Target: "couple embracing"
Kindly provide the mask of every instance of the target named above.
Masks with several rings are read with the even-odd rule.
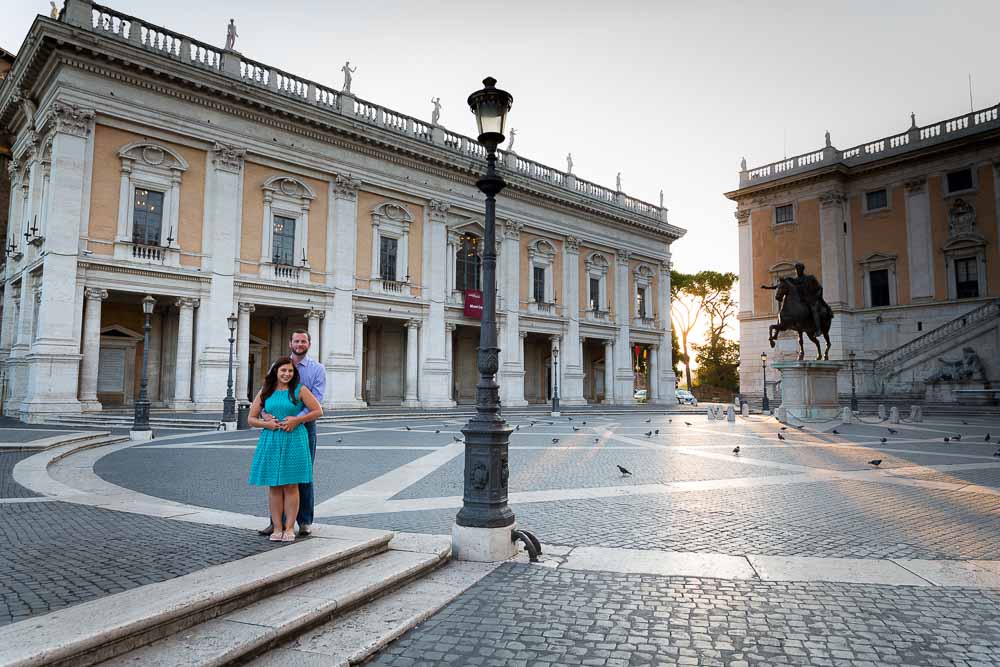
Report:
[[[294,525],[298,523],[300,536],[310,535],[314,507],[313,468],[316,452],[316,421],[323,413],[321,405],[326,383],[324,366],[307,356],[311,342],[307,330],[298,329],[292,332],[289,345],[290,355],[282,357],[273,363],[250,409],[249,425],[263,429],[256,448],[249,477],[249,484],[268,487],[268,503],[271,523],[258,534],[269,535],[271,541],[291,542],[295,540]]]

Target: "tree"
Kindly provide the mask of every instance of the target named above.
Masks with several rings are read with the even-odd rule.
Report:
[[[675,376],[679,375],[678,364],[682,362],[682,355],[680,349],[679,342],[675,331],[671,328],[671,346],[672,370]]]
[[[688,390],[692,388],[689,346],[689,337],[697,326],[702,315],[708,313],[711,320],[710,339],[714,330],[720,332],[725,329],[727,319],[732,316],[735,306],[731,292],[738,278],[736,274],[729,272],[723,273],[707,270],[692,274],[687,274],[671,270],[671,315],[672,329],[679,332],[681,359],[685,366],[685,374]]]
[[[698,364],[697,376],[699,385],[724,388],[735,392],[739,390],[739,377],[738,373],[739,359],[739,342],[727,339],[714,330],[705,344],[693,346],[697,352],[695,357]]]

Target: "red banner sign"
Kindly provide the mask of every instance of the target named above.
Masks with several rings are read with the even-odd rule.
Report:
[[[465,317],[482,320],[483,306],[482,292],[479,290],[466,290],[464,294],[464,313]]]

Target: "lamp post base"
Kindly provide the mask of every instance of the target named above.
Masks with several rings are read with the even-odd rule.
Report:
[[[456,523],[452,529],[452,557],[457,560],[481,562],[492,562],[508,560],[517,553],[517,547],[512,540],[512,533],[516,528],[516,523],[507,526],[496,528],[486,528],[461,526]]]
[[[238,421],[221,421],[220,423],[222,427],[221,430],[226,432],[238,430]]]
[[[143,441],[152,440],[154,437],[153,431],[151,430],[129,430],[129,436],[130,440],[137,441]]]

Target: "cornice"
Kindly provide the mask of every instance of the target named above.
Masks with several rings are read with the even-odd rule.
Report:
[[[110,64],[96,63],[82,56],[64,52],[56,54],[59,63],[127,84],[179,99],[266,126],[272,127],[394,164],[473,186],[483,168],[477,161],[449,154],[440,147],[397,136],[379,128],[360,123],[347,116],[332,115],[284,96],[234,81],[215,72],[168,60],[131,45],[39,17],[21,51],[32,63],[42,54],[52,50],[56,42],[122,67],[132,68],[144,72],[144,77],[135,76]],[[582,211],[593,221],[606,224],[610,220],[664,238],[669,244],[684,235],[685,230],[579,197],[500,169],[509,184],[504,197],[537,204],[539,198],[548,206],[571,211],[578,217]],[[0,125],[7,121],[9,104],[0,97]],[[26,63],[17,71],[16,78],[23,79],[30,73]],[[208,96],[175,84],[182,84],[213,92]]]

